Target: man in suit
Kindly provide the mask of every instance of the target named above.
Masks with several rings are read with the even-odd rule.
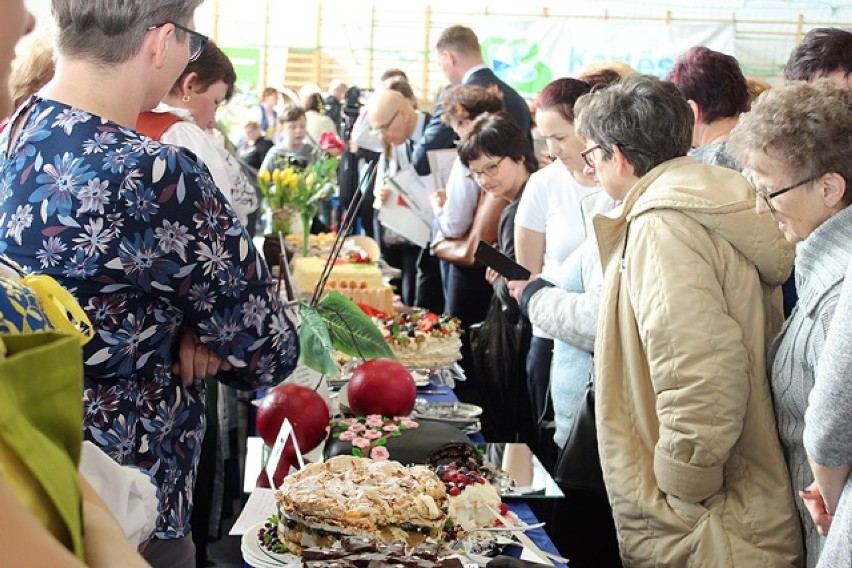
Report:
[[[531,117],[527,103],[514,89],[500,79],[485,65],[477,36],[470,28],[457,25],[444,30],[436,43],[436,57],[447,79],[451,84],[477,85],[487,87],[496,84],[501,91],[506,110],[513,116],[533,144],[530,132]],[[412,161],[419,175],[426,175],[430,173],[427,152],[431,150],[453,148],[456,136],[452,129],[441,121],[442,107],[440,96],[433,115],[413,153]]]
[[[501,91],[506,110],[513,116],[533,144],[530,129],[532,121],[528,106],[521,96],[511,87],[500,79],[485,65],[477,36],[470,28],[457,25],[443,31],[436,44],[436,56],[448,81],[454,85],[463,84],[487,87],[495,84]],[[440,95],[434,113],[412,154],[412,162],[419,176],[431,174],[427,153],[431,150],[454,148],[456,136],[453,130],[442,121],[442,105]],[[425,250],[418,262],[418,305],[444,305],[439,260]]]

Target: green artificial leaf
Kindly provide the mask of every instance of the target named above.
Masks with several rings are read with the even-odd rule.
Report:
[[[337,291],[331,291],[322,298],[317,307],[317,312],[327,327],[327,331],[334,348],[348,355],[365,359],[384,358],[396,359],[379,329],[365,313],[353,302]]]
[[[327,325],[317,310],[308,306],[305,302],[300,302],[299,307],[302,322],[299,331],[300,346],[301,352],[299,362],[318,372],[332,377],[339,375],[339,370],[333,358],[333,346]]]

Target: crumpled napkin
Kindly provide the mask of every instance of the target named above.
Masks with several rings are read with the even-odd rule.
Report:
[[[440,383],[450,387],[450,388],[454,388],[456,382],[463,382],[467,380],[464,370],[458,362],[451,365],[443,367],[438,370],[439,379]]]
[[[119,465],[100,449],[89,441],[84,441],[82,449],[79,471],[104,501],[132,544],[137,547],[149,539],[155,529],[158,516],[158,506],[157,489],[150,476],[142,470]]]

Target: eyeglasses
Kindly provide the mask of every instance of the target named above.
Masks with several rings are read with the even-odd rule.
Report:
[[[171,23],[175,28],[187,33],[189,36],[189,50],[190,54],[189,61],[195,61],[200,55],[204,49],[208,41],[208,37],[196,31],[184,26],[171,22],[165,22],[148,27],[146,31],[152,31]]]
[[[589,155],[596,150],[603,148],[599,144],[580,152],[580,155],[583,159],[587,166],[592,169],[595,169],[595,167],[591,160],[590,161]]]
[[[468,178],[473,181],[477,181],[478,178],[485,176],[491,178],[495,177],[499,169],[499,165],[507,156],[503,156],[495,162],[484,167],[481,171],[477,171],[470,169],[467,175]]]
[[[770,192],[763,191],[757,188],[751,179],[749,180],[757,196],[763,201],[770,213],[774,214],[776,210],[772,204],[771,200],[776,197],[797,188],[813,182],[817,180],[825,174],[818,174],[810,177],[806,179],[783,188]]]
[[[397,109],[388,121],[384,124],[377,126],[370,131],[373,135],[377,136],[383,133],[386,133],[392,124],[399,113],[401,109]]]

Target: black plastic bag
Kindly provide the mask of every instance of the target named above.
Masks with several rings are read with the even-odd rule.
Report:
[[[520,317],[516,323],[510,323],[499,299],[495,294],[491,301],[485,320],[469,327],[472,356],[476,379],[482,383],[482,391],[487,400],[483,413],[483,430],[489,430],[489,442],[513,442],[518,440],[521,424],[519,413],[520,405],[527,405],[525,386],[525,363],[531,335],[531,328],[527,318]]]

